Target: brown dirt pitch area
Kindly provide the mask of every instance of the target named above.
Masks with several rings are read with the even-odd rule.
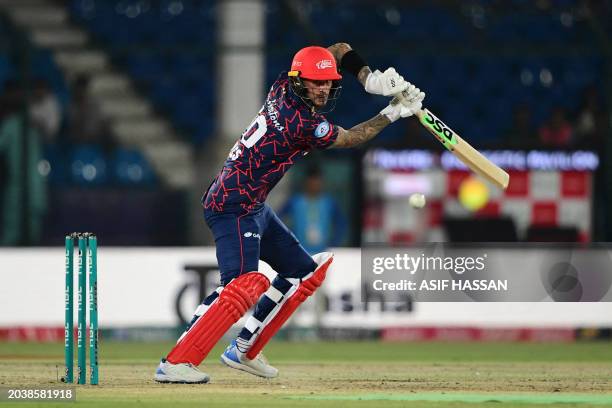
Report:
[[[200,385],[165,385],[155,383],[152,379],[158,361],[171,347],[171,343],[136,343],[102,342],[100,352],[100,386],[82,385],[75,387],[77,398],[76,406],[99,407],[339,407],[351,406],[428,407],[497,407],[502,408],[538,406],[566,408],[576,406],[612,406],[612,344],[595,342],[565,344],[495,343],[432,343],[316,342],[300,343],[272,342],[266,350],[267,357],[280,371],[280,377],[272,380],[261,379],[223,366],[218,359],[223,346],[216,347],[201,368],[211,376],[211,383]],[[0,389],[15,388],[68,387],[58,382],[63,366],[63,344],[0,343]],[[26,407],[30,406],[53,407],[67,404],[47,402],[0,402],[0,408],[11,406]]]

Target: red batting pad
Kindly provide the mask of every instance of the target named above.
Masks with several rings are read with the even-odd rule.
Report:
[[[218,300],[195,323],[186,334],[169,353],[167,359],[171,364],[183,363],[187,362],[198,366],[226,331],[236,322],[257,302],[260,297],[269,287],[270,283],[266,276],[258,272],[251,272],[242,275],[229,283],[221,292]]]
[[[250,359],[254,359],[268,342],[278,331],[286,321],[294,312],[308,297],[312,295],[325,279],[327,269],[333,260],[331,256],[327,261],[322,264],[316,269],[311,277],[301,282],[299,287],[291,297],[287,299],[275,316],[264,328],[248,351],[246,357]]]

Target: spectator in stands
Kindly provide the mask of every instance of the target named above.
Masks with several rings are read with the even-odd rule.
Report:
[[[29,106],[29,110],[31,123],[37,128],[41,135],[43,143],[48,144],[52,144],[57,142],[57,136],[60,128],[62,117],[61,106],[57,98],[50,87],[48,83],[45,79],[39,79],[34,82]]]
[[[0,105],[0,156],[4,156],[3,196],[0,237],[0,245],[13,245],[37,243],[41,235],[42,227],[42,221],[46,208],[46,191],[44,183],[44,179],[38,171],[38,165],[42,156],[39,134],[33,126],[25,129],[24,94],[17,81],[8,81],[5,86]],[[23,149],[26,144],[28,153],[25,166],[23,162]]]
[[[82,144],[97,144],[102,146],[109,151],[112,147],[113,141],[109,123],[104,116],[98,103],[90,96],[89,92],[90,78],[84,75],[79,75],[73,83],[71,94],[71,101],[68,111],[68,126],[69,138],[73,143]]]
[[[341,245],[346,229],[346,220],[337,203],[332,196],[324,192],[324,182],[319,168],[313,167],[308,170],[304,186],[304,191],[297,193],[290,197],[279,213],[281,217],[285,219],[307,252],[314,254],[324,251],[331,247]]]
[[[518,104],[513,111],[513,121],[511,126],[506,133],[506,141],[509,146],[520,148],[528,148],[537,143],[536,135],[532,123],[532,113],[530,107],[525,104]]]
[[[602,144],[607,132],[607,128],[606,111],[603,106],[602,99],[596,86],[591,86],[585,89],[580,107],[577,114],[575,126],[576,143],[581,146],[595,147]]]
[[[551,115],[547,121],[543,124],[539,130],[539,140],[543,145],[551,147],[569,147],[573,141],[573,128],[569,121],[567,120],[565,110],[561,106],[553,109]]]

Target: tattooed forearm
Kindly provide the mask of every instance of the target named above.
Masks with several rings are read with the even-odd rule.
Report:
[[[342,58],[346,53],[352,49],[350,45],[346,43],[337,43],[332,45],[327,48],[332,54],[336,61],[339,65],[342,59]]]
[[[331,146],[331,148],[343,148],[352,147],[366,142],[372,139],[383,129],[391,123],[387,117],[381,114],[379,114],[374,117],[347,130],[340,128],[338,136],[335,142]]]
[[[369,66],[365,66],[363,67],[362,67],[359,73],[357,78],[360,83],[365,87],[367,77],[371,72]]]
[[[346,43],[337,43],[332,45],[327,48],[333,55],[338,65],[340,64],[343,57],[348,51],[352,50],[351,46]],[[363,66],[357,76],[358,81],[364,86],[367,78],[371,71],[368,66]]]
[[[386,116],[379,114],[369,120],[355,126],[347,130],[339,127],[339,133],[336,141],[330,146],[333,148],[343,148],[355,146],[366,142],[372,139],[383,129],[391,123]],[[352,49],[350,45],[346,43],[336,43],[327,48],[334,57],[339,65],[344,55]],[[366,80],[371,71],[368,66],[363,66],[359,72],[357,78],[362,85],[365,86]]]

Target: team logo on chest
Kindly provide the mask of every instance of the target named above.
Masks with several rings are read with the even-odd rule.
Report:
[[[329,132],[331,128],[330,123],[326,121],[322,121],[324,122],[319,123],[314,133],[317,138],[320,138],[326,136]]]

